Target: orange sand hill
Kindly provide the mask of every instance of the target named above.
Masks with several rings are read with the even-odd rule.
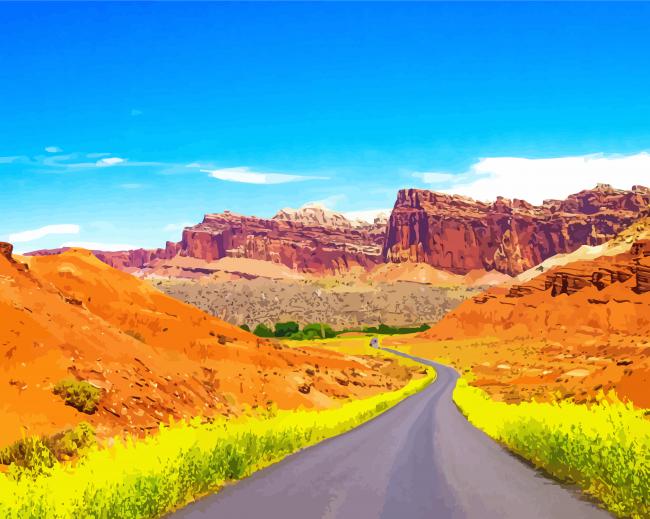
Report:
[[[125,432],[142,434],[172,417],[240,413],[243,404],[264,406],[273,401],[281,408],[330,406],[340,397],[371,395],[388,387],[399,387],[405,383],[379,371],[385,362],[345,356],[337,353],[288,349],[257,337],[163,294],[144,282],[104,264],[87,251],[76,249],[58,255],[13,259],[10,244],[0,244],[0,352],[3,362],[0,371],[0,446],[20,438],[22,434],[51,434],[84,420],[92,423],[101,436]],[[56,382],[71,378],[82,379],[103,390],[99,408],[93,415],[86,415],[67,405],[51,391]]]
[[[493,393],[505,398],[514,393],[514,399],[543,395],[558,390],[565,395],[584,400],[600,389],[616,389],[620,396],[633,400],[638,406],[650,406],[650,239],[631,240],[629,231],[624,240],[616,239],[603,248],[603,255],[592,259],[573,262],[555,267],[520,285],[494,288],[463,303],[431,329],[420,335],[439,356],[448,358],[460,367],[470,367],[478,377],[476,384],[485,386]],[[645,232],[650,229],[650,218],[632,226]],[[627,243],[626,252],[609,255],[608,250],[620,251],[622,243]],[[431,344],[431,338],[442,342]]]

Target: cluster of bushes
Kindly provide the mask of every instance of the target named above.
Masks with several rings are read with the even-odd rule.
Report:
[[[602,500],[606,507],[617,516],[639,518],[650,517],[650,422],[645,415],[646,410],[637,410],[630,404],[625,405],[611,395],[594,405],[581,405],[568,401],[552,403],[527,402],[515,404],[493,401],[483,390],[468,385],[466,380],[460,379],[454,391],[454,401],[471,423],[524,458],[561,480],[577,484],[586,492]]]
[[[342,333],[355,332],[359,332],[373,334],[384,334],[388,335],[397,334],[406,334],[427,331],[430,327],[426,323],[418,327],[395,327],[384,324],[374,327],[364,327],[360,329],[345,329],[337,331],[333,330],[331,326],[323,323],[313,323],[305,325],[301,331],[298,323],[293,321],[275,323],[274,329],[262,323],[257,325],[253,331],[254,334],[260,337],[271,338],[271,337],[298,340],[310,340],[328,338],[333,338]],[[251,331],[249,326],[245,324],[240,327],[247,331]]]
[[[283,338],[295,340],[308,340],[328,338],[336,337],[336,333],[330,326],[323,323],[313,323],[305,325],[300,331],[299,323],[292,321],[275,323],[274,330],[264,324],[258,324],[252,332],[259,337],[264,337],[269,338],[273,337],[278,338]],[[250,328],[246,325],[242,325],[243,329],[250,331]]]
[[[68,460],[77,456],[85,451],[96,443],[95,432],[89,424],[82,422],[74,428],[49,437],[29,437],[21,439],[11,445],[0,450],[0,463],[6,465],[12,465],[11,475],[18,478],[28,475],[33,477],[45,473],[54,466],[57,461]]]
[[[383,323],[376,327],[365,327],[361,330],[366,333],[371,333],[391,335],[394,334],[406,334],[426,331],[431,327],[427,324],[423,324],[418,327],[394,327]]]
[[[88,414],[93,414],[97,409],[101,396],[101,390],[93,386],[87,382],[73,379],[59,381],[54,387],[53,392],[64,400],[66,404],[75,408],[81,412]]]
[[[40,475],[18,478],[0,472],[0,517],[10,519],[37,517],[65,518],[74,517],[113,517],[148,518],[159,517],[183,504],[193,497],[217,489],[227,481],[245,477],[299,449],[344,432],[372,418],[428,385],[436,375],[429,370],[428,376],[411,381],[399,390],[345,403],[338,407],[321,411],[277,411],[265,416],[201,423],[200,419],[161,428],[158,434],[142,439],[116,440],[113,446],[103,449],[93,448],[74,466],[55,463]]]

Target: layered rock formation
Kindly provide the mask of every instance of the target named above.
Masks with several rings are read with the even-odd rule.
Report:
[[[304,272],[319,273],[344,271],[353,266],[371,267],[382,261],[381,251],[384,238],[384,224],[353,224],[340,215],[333,217],[318,211],[303,210],[290,213],[284,210],[271,219],[243,216],[228,212],[206,215],[202,223],[184,229],[180,246],[180,254],[212,261],[225,257],[238,257],[276,262]]]
[[[560,395],[581,402],[597,399],[598,392],[615,390],[621,398],[630,400],[640,407],[650,407],[650,362],[648,358],[650,330],[650,218],[644,218],[599,248],[600,255],[553,266],[521,284],[491,289],[463,303],[421,335],[423,342],[422,351],[411,351],[416,355],[430,349],[429,356],[448,358],[461,370],[470,369],[476,377],[474,384],[487,390],[494,397],[511,402]]]
[[[369,269],[382,262],[382,247],[384,242],[386,221],[380,217],[373,223],[349,220],[342,215],[318,206],[309,206],[299,209],[283,209],[270,219],[239,215],[229,211],[206,215],[200,224],[183,229],[181,242],[167,242],[165,248],[121,251],[92,251],[99,259],[115,268],[130,272],[142,270],[152,274],[167,260],[178,257],[200,260],[194,267],[187,267],[201,273],[212,272],[198,263],[207,263],[229,257],[268,261],[302,272],[317,274],[336,274],[357,266]],[[60,253],[63,249],[34,251],[30,255],[44,255]]]
[[[600,185],[592,190],[585,190],[562,201],[550,200],[537,207],[522,200],[498,199],[490,204],[464,197],[414,189],[400,191],[388,223],[381,216],[372,223],[348,220],[345,216],[316,205],[295,209],[282,209],[272,218],[261,218],[226,212],[206,215],[201,223],[184,229],[181,242],[167,242],[165,248],[132,250],[116,252],[94,251],[101,260],[116,268],[130,272],[167,275],[174,260],[197,260],[194,265],[183,265],[183,275],[198,276],[213,272],[207,264],[227,257],[269,261],[304,273],[321,274],[338,274],[356,266],[369,270],[381,263],[420,262],[442,270],[464,275],[474,271],[494,271],[513,276],[532,268],[556,254],[572,252],[584,245],[595,246],[607,241],[640,217],[650,204],[650,189],[636,185],[631,191],[618,190],[606,185]],[[38,251],[32,254],[46,254],[59,251]]]
[[[383,255],[387,262],[425,262],[435,267],[461,274],[477,269],[494,270],[511,275],[520,274],[556,254],[572,252],[582,245],[598,245],[607,241],[640,217],[650,204],[650,189],[635,185],[631,191],[617,190],[606,184],[599,184],[595,189],[582,191],[562,201],[548,200],[538,207],[522,200],[499,198],[494,203],[484,203],[465,197],[415,189],[401,190],[389,221]]]

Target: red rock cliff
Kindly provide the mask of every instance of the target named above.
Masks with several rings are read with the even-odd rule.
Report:
[[[301,271],[318,273],[342,271],[356,265],[368,268],[382,261],[381,251],[384,238],[384,224],[352,225],[330,225],[328,221],[316,223],[288,217],[282,211],[276,218],[268,219],[238,215],[229,212],[206,215],[202,223],[185,229],[180,244],[180,254],[210,261],[228,256],[256,259],[280,263]]]
[[[517,275],[556,254],[570,252],[582,245],[598,245],[610,239],[637,219],[647,209],[650,202],[650,189],[635,185],[631,191],[619,190],[600,183],[594,190],[584,190],[562,201],[548,200],[538,207],[525,201],[499,198],[494,203],[484,203],[465,197],[415,189],[401,190],[390,218],[383,253],[386,262],[425,262],[435,267],[462,274],[474,269],[496,270],[511,275]]]

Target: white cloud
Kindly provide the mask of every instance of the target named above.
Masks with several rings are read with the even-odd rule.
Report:
[[[449,173],[431,172],[416,172],[412,174],[414,177],[419,178],[424,182],[429,184],[446,183],[455,180],[457,176]]]
[[[341,202],[346,200],[347,196],[344,194],[336,194],[338,195],[333,195],[320,200],[316,200],[308,202],[302,205],[303,208],[310,207],[321,207],[327,209],[332,209]]]
[[[202,169],[201,171],[208,173],[213,178],[224,181],[254,184],[277,184],[318,179],[327,179],[327,177],[314,177],[276,173],[270,173],[256,172],[247,167],[235,167],[222,169],[210,170]]]
[[[60,147],[56,146],[48,146],[44,148],[45,151],[49,153],[60,153],[63,151]]]
[[[107,158],[102,158],[97,161],[95,165],[102,167],[109,166],[113,166],[119,164],[120,164],[126,161],[127,160],[119,157],[105,157]]]
[[[373,223],[375,218],[381,215],[389,216],[391,212],[391,209],[366,209],[368,210],[351,211],[341,213],[349,220],[359,220],[371,223]]]
[[[136,117],[142,115],[143,113],[141,110],[137,109],[133,109],[130,111],[130,115]]]
[[[53,234],[78,234],[80,231],[80,226],[75,224],[54,224],[31,230],[28,230],[10,234],[8,236],[8,241],[14,243],[20,243],[34,241]]]
[[[23,162],[27,160],[27,157],[21,156],[2,156],[4,157],[0,157],[0,164],[9,164],[17,162]]]
[[[119,251],[130,250],[140,248],[136,246],[129,244],[123,244],[107,243],[99,242],[77,241],[69,241],[64,243],[59,247],[77,247],[86,249],[90,250],[113,251]]]
[[[596,183],[607,183],[616,187],[629,189],[634,184],[650,185],[650,154],[642,152],[634,155],[613,155],[597,154],[541,159],[534,159],[515,157],[500,157],[484,158],[473,164],[468,171],[459,175],[453,175],[449,185],[443,191],[448,193],[465,195],[480,200],[494,200],[498,196],[524,199],[538,205],[546,199],[562,199],[581,190],[595,187]]]
[[[195,225],[191,223],[186,222],[184,223],[170,223],[163,227],[163,230],[166,231],[172,232],[173,231],[182,231],[184,228],[189,227],[193,225]]]

